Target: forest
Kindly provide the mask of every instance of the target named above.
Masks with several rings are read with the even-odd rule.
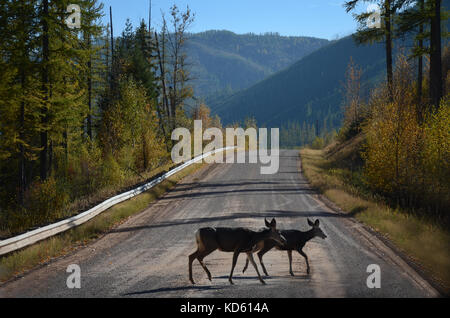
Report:
[[[341,162],[350,172],[343,178],[364,193],[369,193],[383,199],[396,207],[406,208],[417,215],[425,216],[436,223],[449,227],[450,191],[450,102],[449,98],[450,88],[450,48],[445,45],[447,36],[445,27],[449,12],[438,1],[416,1],[414,6],[402,7],[407,1],[382,1],[385,5],[382,9],[382,27],[378,29],[363,28],[368,14],[355,15],[361,26],[354,36],[355,41],[359,43],[374,41],[381,41],[385,43],[386,79],[372,89],[367,99],[362,95],[361,80],[363,73],[361,68],[351,60],[346,73],[343,125],[337,136],[338,143],[337,148],[354,143],[352,158],[345,163]],[[410,36],[415,40],[410,50],[394,55],[392,51],[392,42],[395,37]],[[346,5],[347,11],[352,11],[358,1],[348,1]],[[330,149],[330,157],[336,149]]]
[[[75,214],[116,193],[146,180],[158,172],[170,167],[171,132],[175,126],[191,127],[193,119],[203,118],[216,126],[220,125],[219,118],[211,118],[205,105],[196,104],[188,109],[184,102],[194,94],[189,83],[189,70],[186,66],[185,42],[187,32],[194,16],[188,7],[183,11],[173,5],[160,30],[150,29],[144,21],[134,27],[128,20],[125,29],[119,36],[114,35],[114,25],[101,25],[103,6],[98,0],[70,0],[70,4],[80,5],[82,15],[80,28],[69,28],[66,23],[69,1],[27,0],[13,0],[0,2],[0,185],[0,237],[7,237]]]

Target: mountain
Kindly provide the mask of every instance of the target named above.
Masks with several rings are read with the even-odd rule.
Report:
[[[191,75],[193,79],[194,93],[199,97],[206,97],[215,94],[229,93],[247,88],[280,70],[285,68],[305,56],[329,43],[328,40],[309,37],[280,36],[276,33],[269,33],[258,35],[252,33],[239,35],[229,31],[217,31],[213,30],[189,35],[186,45],[187,49],[188,62],[191,66]]]
[[[328,44],[305,57],[294,64],[247,89],[209,105],[214,113],[218,114],[225,124],[243,120],[247,117],[254,117],[259,126],[280,127],[290,122],[314,124],[318,121],[321,126],[325,120],[327,127],[339,127],[341,123],[342,91],[346,70],[351,58],[363,71],[362,81],[366,87],[380,81],[385,75],[385,53],[383,44],[364,45],[358,46],[350,36]]]
[[[276,127],[285,127],[289,125],[303,125],[314,130],[313,125],[319,125],[319,130],[340,127],[342,122],[343,85],[345,81],[345,74],[351,57],[363,72],[362,81],[362,92],[367,96],[369,89],[385,79],[386,73],[384,43],[378,43],[367,45],[357,45],[351,35],[339,40],[331,42],[301,59],[295,63],[248,88],[227,96],[219,95],[208,104],[214,113],[219,115],[225,124],[242,121],[247,117],[254,117],[259,126]],[[413,35],[409,34],[403,39],[395,39],[393,53],[394,63],[397,53],[410,54],[410,50],[413,45]],[[441,9],[450,10],[450,0],[443,0]],[[450,30],[450,20],[446,19],[443,23],[443,32]],[[443,47],[450,42],[447,38],[442,37]]]

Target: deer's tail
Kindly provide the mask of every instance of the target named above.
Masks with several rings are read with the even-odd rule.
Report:
[[[208,228],[202,228],[196,231],[195,234],[196,241],[197,245],[199,251],[212,250],[219,248],[217,237],[217,233],[215,229],[210,227],[206,227]]]
[[[202,239],[202,233],[201,235],[202,230],[200,229],[195,232],[195,236],[198,249],[198,250],[202,250],[206,248],[205,247]]]

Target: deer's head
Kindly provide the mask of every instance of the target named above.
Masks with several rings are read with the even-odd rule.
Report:
[[[286,240],[276,228],[276,220],[273,218],[271,222],[269,223],[266,218],[265,220],[265,224],[270,230],[269,238],[283,245],[286,244]]]
[[[327,238],[327,237],[320,228],[320,221],[317,219],[314,223],[309,219],[307,219],[308,224],[313,228],[313,232],[315,237],[319,237],[323,239]]]

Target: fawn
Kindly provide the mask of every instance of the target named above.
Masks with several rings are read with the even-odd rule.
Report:
[[[306,263],[307,267],[307,274],[311,273],[310,272],[310,268],[308,260],[308,256],[302,251],[303,248],[307,242],[315,237],[319,237],[323,239],[327,238],[327,237],[320,228],[320,221],[316,220],[314,223],[308,219],[307,220],[308,224],[313,228],[306,232],[295,230],[280,230],[281,235],[285,238],[286,242],[285,244],[281,244],[272,240],[266,240],[261,242],[255,247],[255,251],[259,251],[257,255],[258,255],[261,265],[265,275],[269,276],[263,262],[263,255],[274,247],[279,250],[287,251],[289,260],[289,271],[292,276],[294,276],[292,269],[292,251],[296,250],[301,255],[305,258]],[[245,272],[248,266],[248,259],[242,272]]]

